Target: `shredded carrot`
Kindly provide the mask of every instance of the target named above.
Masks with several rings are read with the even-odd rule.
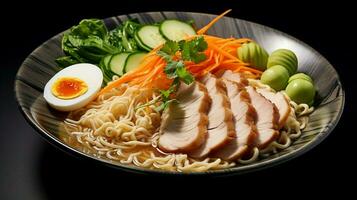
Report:
[[[229,48],[235,47],[237,47],[233,49],[236,49],[234,50],[238,49],[236,48],[239,47],[244,43],[246,43],[251,41],[250,39],[242,38],[240,39],[232,40],[228,42],[227,42],[220,47],[222,49],[226,48],[227,47],[231,47]]]
[[[241,61],[236,57],[234,57],[234,56],[230,54],[225,51],[221,50],[219,47],[214,44],[208,44],[208,46],[213,47],[211,48],[217,51],[226,57],[234,60],[237,60],[237,62],[243,62]]]
[[[217,17],[204,27],[197,32],[199,36],[203,36],[209,47],[205,51],[206,59],[198,64],[191,61],[186,61],[185,63],[186,69],[196,77],[202,76],[208,73],[216,73],[222,70],[231,70],[235,72],[243,73],[247,74],[248,77],[257,78],[261,76],[262,72],[256,69],[252,68],[249,64],[242,61],[237,57],[237,49],[243,44],[253,40],[246,38],[236,38],[232,37],[228,38],[221,38],[216,36],[204,35],[205,32],[215,23],[232,10],[228,10]],[[125,74],[121,77],[108,85],[99,92],[98,96],[110,91],[124,83],[128,83],[130,85],[135,85],[142,87],[157,89],[168,89],[173,80],[167,77],[164,71],[167,62],[160,56],[157,53],[163,45],[160,46],[155,48],[146,55],[143,60],[137,68]],[[185,38],[187,41],[198,36],[189,36]]]
[[[205,34],[203,33],[207,32],[208,29],[212,27],[215,23],[223,17],[230,12],[231,12],[232,9],[230,9],[226,11],[225,12],[218,16],[214,19],[208,24],[202,28],[198,31],[196,32],[200,35]]]

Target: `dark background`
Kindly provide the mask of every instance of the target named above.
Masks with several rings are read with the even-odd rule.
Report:
[[[266,197],[279,196],[288,198],[312,192],[319,195],[332,193],[339,194],[341,198],[348,195],[348,188],[353,186],[348,181],[355,178],[355,145],[352,138],[356,133],[353,115],[355,111],[352,100],[355,86],[354,73],[356,67],[356,56],[355,11],[351,3],[340,1],[317,3],[310,1],[265,1],[265,3],[254,1],[230,1],[226,0],[208,1],[167,1],[150,0],[146,1],[132,0],[120,1],[115,2],[103,1],[89,2],[67,1],[48,1],[42,4],[13,2],[1,7],[0,52],[0,157],[0,199],[72,199],[77,197],[82,199],[96,195],[103,197],[109,195],[119,198],[126,194],[136,197],[143,195],[156,198],[173,198],[178,197],[187,198],[192,195],[215,194],[222,197],[232,193],[237,199],[246,193],[254,197],[262,195]],[[287,33],[305,42],[317,50],[329,60],[339,73],[347,96],[346,106],[340,122],[330,136],[314,149],[298,158],[278,166],[261,171],[238,176],[219,178],[197,177],[156,177],[130,174],[106,167],[93,162],[73,157],[48,144],[26,122],[18,110],[13,91],[14,77],[21,63],[29,53],[47,39],[79,22],[82,18],[101,18],[130,13],[149,11],[191,11],[218,14],[229,8],[234,10],[229,16],[248,20],[269,26]],[[171,194],[163,195],[161,191],[167,191]]]

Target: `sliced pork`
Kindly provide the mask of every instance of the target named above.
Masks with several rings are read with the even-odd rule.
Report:
[[[275,93],[270,91],[266,89],[257,89],[257,92],[264,96],[264,97],[272,102],[277,108],[279,112],[279,129],[283,127],[291,111],[291,106],[290,108],[289,102],[284,95],[280,92]]]
[[[205,142],[207,135],[208,118],[207,114],[210,108],[211,100],[204,85],[203,85],[197,81],[189,85],[181,83],[177,93],[176,99],[181,103],[171,103],[168,109],[165,110],[162,116],[162,122],[160,128],[160,136],[158,142],[158,147],[162,150],[166,152],[182,153],[189,152],[199,147]]]
[[[230,142],[235,136],[235,132],[233,120],[233,115],[230,109],[230,103],[228,98],[226,95],[226,88],[222,80],[218,79],[210,74],[199,80],[206,86],[209,95],[212,100],[211,106],[208,115],[208,125],[207,138],[205,142],[197,149],[189,153],[190,156],[196,158],[201,158],[206,157],[210,153],[223,146]]]
[[[223,80],[227,88],[228,95],[231,103],[231,109],[234,116],[236,136],[232,141],[223,147],[213,154],[213,157],[218,157],[225,160],[236,160],[240,158],[251,149],[254,145],[257,136],[255,124],[256,117],[256,113],[254,108],[250,103],[250,98],[244,87],[241,87],[241,85],[235,82],[224,79]]]
[[[276,139],[279,133],[278,130],[279,117],[279,113],[275,105],[267,99],[262,95],[257,92],[252,86],[247,86],[246,88],[251,100],[251,103],[255,109],[257,113],[257,119],[256,126],[258,131],[258,135],[257,146],[262,149],[268,146],[272,141]]]

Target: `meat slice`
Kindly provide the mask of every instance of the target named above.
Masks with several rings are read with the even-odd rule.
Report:
[[[158,140],[158,146],[163,152],[186,153],[191,151],[202,145],[206,140],[208,120],[207,114],[211,104],[211,100],[204,85],[195,81],[193,84],[187,85],[181,82],[176,99],[181,103],[171,103],[168,109],[163,112],[162,121],[159,132],[160,132],[160,136]]]
[[[226,89],[224,84],[221,80],[210,74],[204,77],[200,80],[206,87],[208,91],[209,96],[211,97],[212,101],[210,109],[208,113],[208,125],[207,138],[205,142],[197,149],[189,153],[190,156],[196,158],[201,158],[205,157],[210,153],[223,146],[231,141],[235,135],[235,132],[233,120],[233,115],[230,109],[230,103],[228,98],[226,95]]]
[[[247,86],[246,88],[251,100],[251,103],[255,109],[257,113],[257,120],[256,125],[258,132],[258,137],[257,144],[258,148],[262,149],[268,146],[272,141],[276,139],[279,133],[278,131],[279,113],[275,105],[263,96],[256,91],[252,86]]]
[[[266,98],[260,94],[252,87],[248,85],[248,81],[243,74],[237,73],[228,70],[222,73],[221,77],[239,83],[241,88],[242,85],[245,86],[250,97],[252,106],[254,107],[257,113],[257,120],[256,125],[258,132],[258,137],[257,144],[259,148],[264,148],[278,136],[279,132],[277,131],[279,127],[279,112],[274,104]]]
[[[227,71],[220,72],[216,75],[227,80],[233,81],[240,84],[244,86],[247,86],[249,82],[248,81],[244,76],[243,74],[239,73],[235,73],[230,70],[225,70]]]
[[[290,108],[289,102],[282,92],[279,92],[275,93],[266,89],[257,89],[257,92],[264,96],[264,97],[272,102],[277,108],[279,112],[279,129],[281,129],[284,125],[291,111],[291,106]]]
[[[214,157],[218,157],[225,160],[236,160],[240,158],[246,154],[254,145],[255,141],[257,137],[257,133],[255,125],[256,115],[255,109],[253,107],[250,103],[250,98],[244,87],[241,87],[238,83],[223,79],[224,82],[227,88],[228,95],[231,103],[231,109],[234,116],[236,136],[232,141],[223,147],[213,154]]]

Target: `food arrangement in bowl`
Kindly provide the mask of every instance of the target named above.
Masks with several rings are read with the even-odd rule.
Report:
[[[221,37],[206,33],[230,11],[226,11],[202,27],[198,27],[194,22],[171,18],[151,23],[142,23],[135,19],[126,19],[109,31],[103,20],[93,19],[85,19],[64,33],[61,39],[61,49],[65,55],[55,57],[56,65],[62,67],[45,82],[43,97],[49,106],[66,116],[59,122],[60,138],[65,144],[86,154],[117,165],[157,171],[182,172],[211,172],[251,165],[278,154],[292,145],[304,135],[304,130],[309,124],[309,118],[314,112],[319,92],[313,77],[299,70],[299,58],[292,49],[276,44],[267,51],[259,42],[247,37]]]

